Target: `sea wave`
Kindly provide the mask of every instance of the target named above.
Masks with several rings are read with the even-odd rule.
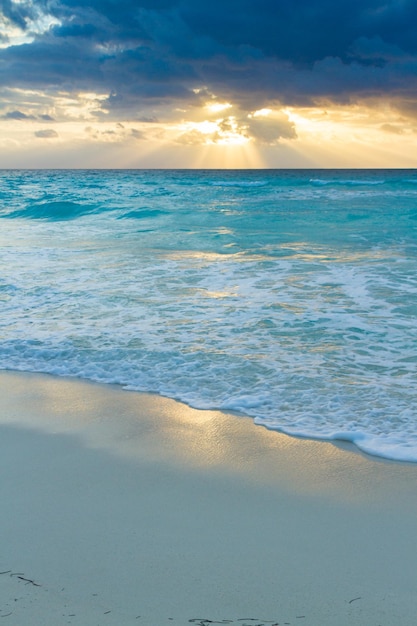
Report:
[[[263,188],[219,187],[208,183],[223,181],[218,172],[97,172],[21,173],[0,176],[3,217],[0,238],[3,265],[0,277],[0,368],[79,377],[169,396],[201,409],[214,408],[246,414],[267,428],[320,439],[348,439],[366,452],[395,459],[417,461],[417,361],[414,348],[417,299],[417,243],[413,220],[417,212],[417,194],[401,195],[406,187],[385,185],[358,187],[361,194],[339,185],[333,195],[309,183],[309,173],[228,173],[226,178],[239,182],[265,180]],[[412,178],[412,172],[392,177]],[[337,175],[351,180],[351,172]],[[377,171],[366,178],[382,177]]]
[[[208,184],[213,187],[233,187],[252,188],[256,188],[263,187],[267,186],[268,182],[266,181],[256,181],[234,180],[236,181],[230,180],[221,180],[217,181],[212,181]]]
[[[16,210],[6,211],[2,216],[10,219],[17,218],[44,220],[63,221],[75,219],[81,216],[93,213],[99,213],[103,210],[101,206],[80,203],[63,200],[61,201],[54,201],[30,204]]]
[[[366,186],[383,185],[387,183],[387,180],[383,179],[379,180],[374,180],[360,179],[356,180],[342,179],[326,179],[314,178],[309,180],[310,184],[321,186],[331,186],[338,185],[355,187],[358,186]]]

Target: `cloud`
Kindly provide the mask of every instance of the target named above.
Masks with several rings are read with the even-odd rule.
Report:
[[[126,119],[161,118],[183,103],[193,107],[202,103],[205,93],[211,93],[248,111],[265,106],[313,104],[325,100],[350,103],[360,99],[377,97],[414,103],[417,99],[417,3],[413,0],[296,0],[211,0],[208,4],[191,0],[39,0],[0,0],[0,10],[6,22],[27,34],[36,24],[41,24],[32,40],[18,45],[11,45],[0,50],[0,84],[11,88],[41,90],[53,97],[63,91],[73,94],[89,91],[108,95],[97,106],[95,115],[106,115],[114,119],[123,115]],[[247,124],[247,133],[261,141],[277,140],[294,131],[283,122],[254,120]]]
[[[41,114],[37,116],[31,114],[27,114],[20,110],[16,110],[10,111],[3,115],[0,119],[9,120],[21,121],[34,120],[38,119],[45,122],[54,121],[54,118],[48,114]]]
[[[207,143],[208,137],[207,135],[196,129],[192,129],[192,130],[182,133],[176,137],[175,142],[186,145],[203,145]]]
[[[133,138],[137,140],[142,140],[146,138],[146,134],[142,131],[134,128],[130,130],[130,133]]]
[[[276,143],[281,139],[295,139],[297,136],[294,123],[282,112],[270,117],[269,115],[264,117],[258,116],[251,116],[246,123],[247,125],[247,134],[261,143],[272,145]]]
[[[132,127],[126,127],[124,124],[118,123],[110,127],[105,127],[105,128],[94,126],[88,126],[83,129],[88,138],[95,142],[104,144],[113,143],[127,143],[130,141],[146,140],[148,138],[147,133],[140,129]]]
[[[251,140],[268,145],[274,145],[282,139],[295,139],[297,136],[294,124],[283,111],[262,110],[253,112],[247,112],[234,108],[229,105],[223,105],[222,109],[228,111],[232,109],[232,114],[210,120],[186,123],[183,128],[183,132],[176,136],[175,141],[182,144],[191,145],[200,145],[219,144],[223,145],[244,144]]]
[[[380,129],[388,133],[397,134],[403,134],[405,129],[401,126],[397,124],[385,123],[380,126]]]
[[[16,110],[9,112],[4,115],[4,119],[13,120],[24,120],[35,119],[33,115],[28,115],[19,110]]]
[[[1,12],[8,22],[24,30],[27,28],[29,21],[35,18],[38,12],[35,3],[29,0],[24,0],[20,2],[16,2],[12,0],[1,0],[0,7]],[[40,4],[42,4],[41,0]]]
[[[42,129],[44,130],[39,130],[34,132],[35,137],[40,138],[48,138],[46,139],[53,138],[51,139],[60,137],[59,136],[57,132],[53,129]]]

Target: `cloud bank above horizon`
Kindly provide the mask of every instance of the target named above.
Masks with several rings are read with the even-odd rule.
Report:
[[[116,167],[225,166],[229,167],[296,166],[417,166],[417,3],[410,0],[339,0],[338,4],[329,0],[213,0],[209,3],[183,0],[0,0],[0,166],[79,166]]]

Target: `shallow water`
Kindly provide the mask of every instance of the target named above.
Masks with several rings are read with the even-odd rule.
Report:
[[[417,461],[416,321],[417,299],[417,172],[412,170],[170,171],[6,171],[0,172],[0,367],[82,377],[166,395],[196,407],[240,411],[260,424],[292,434],[324,439],[348,439],[365,451],[390,458]]]

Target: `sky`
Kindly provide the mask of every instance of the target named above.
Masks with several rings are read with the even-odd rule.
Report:
[[[417,0],[77,0],[0,0],[0,168],[250,168],[417,167]]]

